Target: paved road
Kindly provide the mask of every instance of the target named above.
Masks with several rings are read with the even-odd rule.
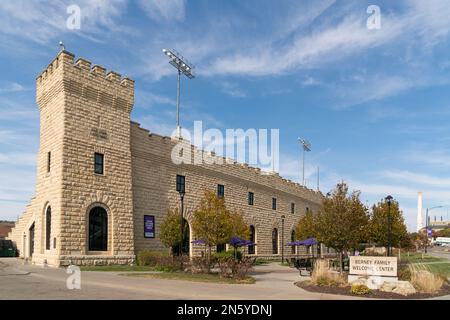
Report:
[[[439,258],[443,258],[448,260],[449,263],[450,261],[450,248],[448,247],[434,247],[429,250],[428,249],[428,254]]]
[[[81,281],[81,290],[68,290],[66,286],[66,280],[68,276],[65,269],[47,268],[30,265],[23,265],[21,260],[12,258],[0,258],[0,299],[116,299],[230,299],[234,300],[255,299],[348,299],[353,297],[348,297],[310,293],[293,284],[300,279],[297,270],[275,264],[257,266],[253,275],[256,279],[256,283],[249,285],[239,285],[204,283],[184,281],[128,277],[117,273],[101,272],[82,272]]]

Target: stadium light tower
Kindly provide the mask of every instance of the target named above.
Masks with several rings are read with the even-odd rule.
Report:
[[[305,186],[305,152],[307,152],[311,151],[311,145],[307,140],[302,138],[298,138],[298,142],[299,141],[303,148],[303,152],[302,177],[302,185]]]
[[[178,77],[177,78],[177,104],[176,125],[177,137],[180,138],[181,136],[181,130],[179,118],[180,110],[180,94],[181,78],[181,74],[185,75],[187,78],[192,79],[195,77],[193,73],[193,65],[188,62],[185,58],[173,49],[162,49],[163,53],[169,58],[169,62],[172,66],[176,68],[178,72],[177,73]]]

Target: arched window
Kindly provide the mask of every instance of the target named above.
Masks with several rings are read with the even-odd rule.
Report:
[[[49,205],[46,210],[45,219],[46,223],[45,236],[46,234],[45,243],[46,250],[50,250],[51,248],[51,208]]]
[[[255,243],[256,239],[255,228],[252,224],[249,229],[250,233],[250,238],[249,240],[253,243]],[[250,245],[249,247],[248,245],[248,254],[255,254],[255,247],[254,245]]]
[[[278,232],[277,228],[274,228],[272,232],[272,253],[274,254],[278,254]]]
[[[190,254],[190,227],[188,221],[185,219],[183,219],[183,240],[181,248],[183,254]],[[180,253],[180,247],[179,242],[175,247],[171,248],[174,255],[179,255]]]
[[[95,207],[90,210],[89,215],[89,251],[107,251],[108,247],[108,219],[107,212],[104,208],[100,207]]]
[[[291,242],[294,242],[295,240],[295,230],[292,230],[291,233]],[[296,253],[296,246],[292,246],[291,249],[291,253],[294,254]]]

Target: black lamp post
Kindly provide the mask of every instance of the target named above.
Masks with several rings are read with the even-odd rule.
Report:
[[[179,249],[179,255],[182,256],[183,252],[184,224],[184,200],[185,192],[184,188],[185,187],[181,188],[179,192],[181,204],[180,221],[180,232],[181,238]]]
[[[282,224],[282,236],[281,247],[282,259],[281,263],[283,264],[284,258],[284,227],[285,215],[283,215],[281,216]]]
[[[389,195],[384,199],[387,201],[388,207],[388,250],[387,255],[390,256],[391,256],[391,201],[393,198],[393,197]]]
[[[426,217],[425,226],[426,238],[425,249],[425,253],[427,253],[428,242],[429,238],[428,231],[430,225],[429,218],[429,211],[433,210],[434,209],[442,208],[445,206],[434,206],[436,207],[428,208],[426,210]]]

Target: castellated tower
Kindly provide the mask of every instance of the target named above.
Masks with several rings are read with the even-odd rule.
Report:
[[[96,65],[92,67],[90,62],[81,58],[74,62],[74,55],[62,50],[49,66],[37,77],[37,102],[40,113],[40,144],[38,158],[36,194],[9,236],[15,242],[22,256],[38,264],[45,263],[56,266],[72,264],[129,263],[134,261],[131,152],[130,147],[130,115],[134,102],[134,82],[114,72],[107,73],[105,68]]]

